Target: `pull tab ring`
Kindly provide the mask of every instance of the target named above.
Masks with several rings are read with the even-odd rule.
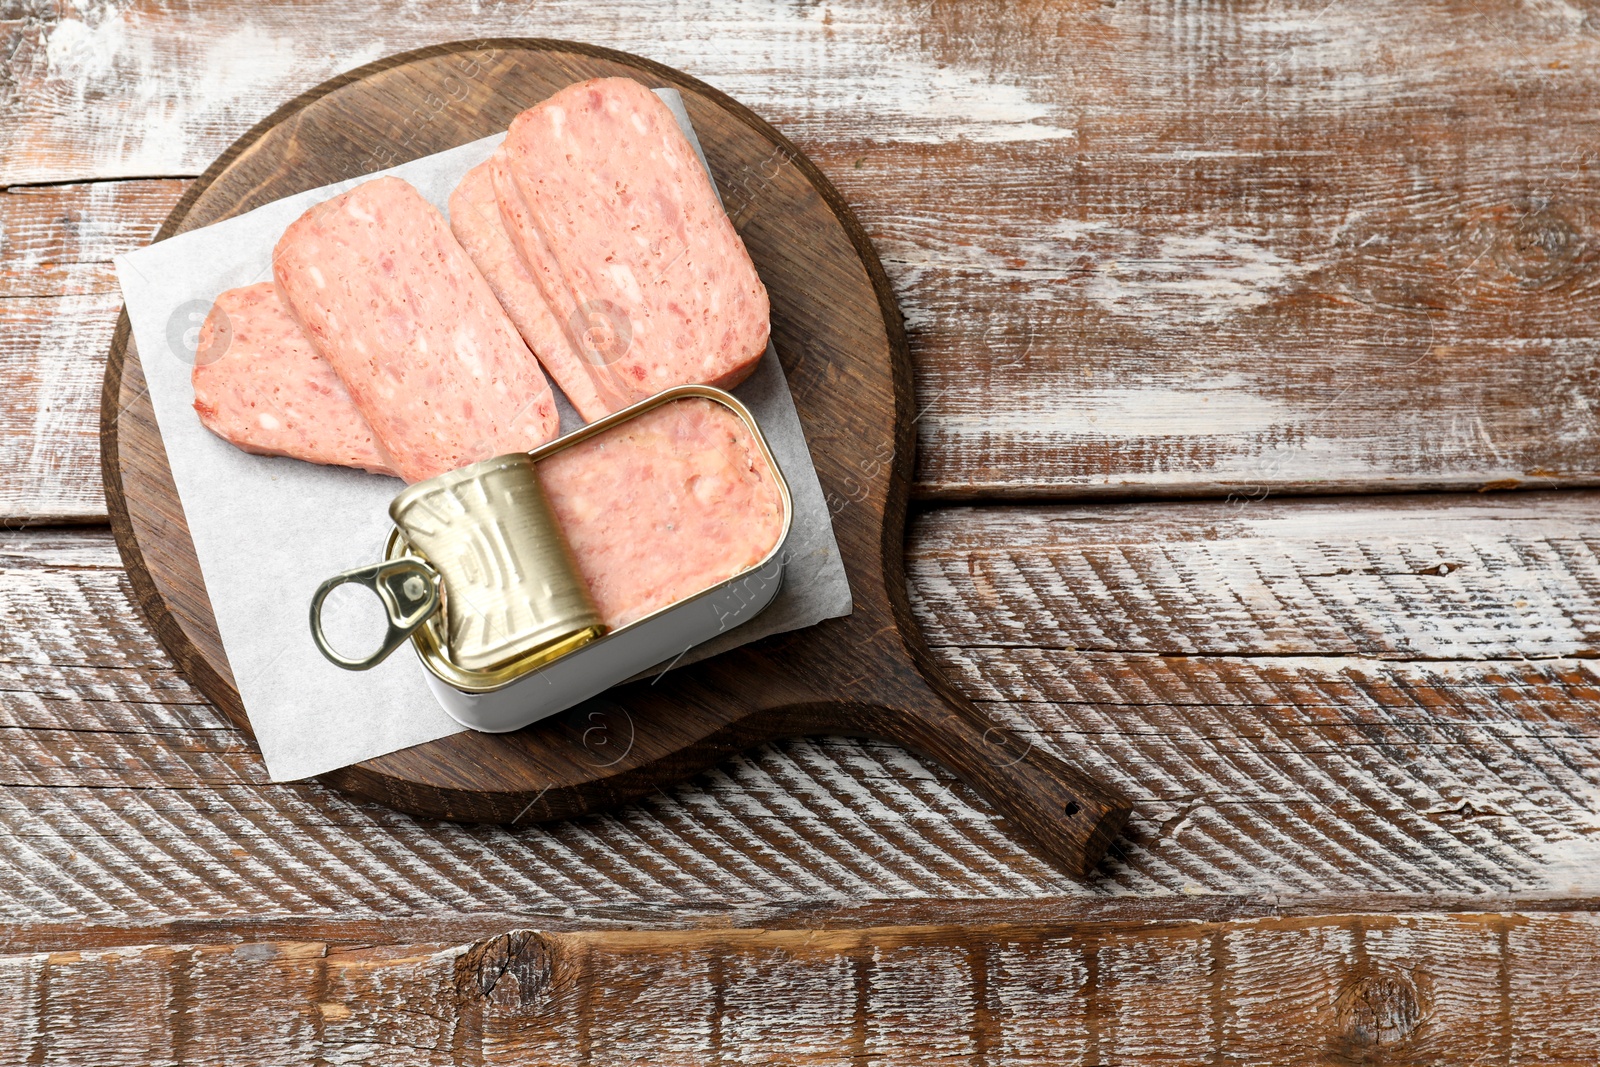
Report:
[[[337,666],[354,671],[367,670],[379,664],[431,617],[441,604],[441,577],[430,565],[412,556],[351,569],[324,581],[315,592],[310,604],[310,621],[313,639],[323,655]],[[321,611],[324,600],[336,587],[352,582],[373,590],[383,604],[388,624],[387,632],[379,649],[364,658],[348,658],[334,650],[323,632]]]

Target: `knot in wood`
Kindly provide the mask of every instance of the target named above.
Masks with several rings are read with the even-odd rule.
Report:
[[[517,930],[476,942],[455,961],[454,988],[458,1002],[495,999],[524,1007],[538,998],[549,986],[552,972],[550,947],[543,936],[535,931]]]
[[[1356,974],[1343,985],[1337,998],[1334,1042],[1338,1060],[1345,1062],[1374,1063],[1384,1050],[1392,1050],[1406,1042],[1418,1028],[1427,1009],[1425,992],[1411,975],[1393,972]]]
[[[1576,272],[1587,242],[1579,229],[1544,201],[1519,206],[1511,211],[1496,214],[1491,248],[1495,263],[1523,288],[1539,290],[1554,287]]]

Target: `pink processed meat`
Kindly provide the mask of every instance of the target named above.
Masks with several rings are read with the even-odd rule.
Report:
[[[316,463],[348,466],[388,475],[395,474],[369,426],[331,365],[318,354],[281,303],[271,281],[223,292],[216,300],[201,329],[192,376],[195,409],[203,425],[223,439],[248,452],[291,457]]]
[[[336,370],[399,474],[410,483],[495,455],[532,448],[556,436],[558,419],[548,383],[484,278],[456,240],[440,214],[409,183],[390,177],[371,180],[308,211],[288,228],[274,250],[274,273],[279,293],[316,348]]]
[[[588,300],[574,294],[547,235],[537,224],[502,147],[489,162],[489,169],[507,238],[517,252],[520,265],[534,282],[552,321],[559,322],[563,343],[539,349],[542,360],[559,385],[591,400],[602,414],[621,410],[646,394],[637,393],[612,367],[632,344],[632,321],[626,308],[603,299]]]
[[[587,423],[612,411],[600,398],[578,351],[546,302],[538,286],[506,232],[495,190],[494,170],[504,165],[504,155],[498,149],[487,161],[468,171],[454,190],[449,201],[450,225],[456,237],[480,270],[524,340]]]
[[[783,532],[784,508],[773,472],[745,424],[731,410],[711,400],[695,397],[670,401],[620,425],[540,460],[537,471],[601,615],[609,627],[617,628],[738,574],[766,558]]]
[[[729,388],[748,377],[766,349],[769,331],[769,299],[749,255],[718,200],[707,173],[666,105],[642,84],[627,78],[604,78],[571,85],[514,119],[502,148],[504,162],[491,169],[507,234],[555,321],[563,327],[571,348],[586,357],[579,364],[554,351],[537,351],[565,392],[585,392],[576,371],[584,370],[593,390],[612,411],[677,384],[697,383]]]

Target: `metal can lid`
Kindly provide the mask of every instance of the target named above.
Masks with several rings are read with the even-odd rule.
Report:
[[[486,460],[411,486],[393,500],[389,513],[412,553],[427,561],[441,575],[443,591],[442,650],[453,664],[467,672],[488,672],[512,663],[527,671],[605,632],[603,624],[541,484],[534,460],[526,453],[513,453]]]

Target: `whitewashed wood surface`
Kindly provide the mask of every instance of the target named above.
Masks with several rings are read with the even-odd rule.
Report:
[[[1467,3],[934,2],[500,3],[15,3],[0,7],[0,613],[0,964],[1,1062],[1155,1062],[1593,1062],[1600,1040],[1593,905],[1600,899],[1600,512],[1595,299],[1598,14],[1558,0]],[[410,47],[497,34],[560,37],[619,47],[677,66],[737,96],[792,137],[840,187],[876,242],[908,320],[922,411],[917,514],[906,545],[914,608],[957,685],[1033,741],[1114,780],[1137,800],[1135,823],[1096,880],[1073,883],[1019,848],[994,814],[938,768],[887,745],[817,737],[765,747],[617,813],[515,830],[427,823],[307,785],[267,784],[252,747],[181,679],[138,615],[104,522],[96,439],[100,376],[119,305],[109,256],[147,241],[192,178],[256,119],[332,74]],[[1328,494],[1517,486],[1572,491],[1335,497]]]
[[[1600,119],[1589,98],[1600,41],[1587,9],[1555,0],[1395,4],[1372,0],[1245,3],[1028,1],[993,9],[949,0],[595,4],[582,0],[410,4],[185,2],[57,4],[19,0],[6,8],[7,78],[0,85],[0,183],[34,202],[5,208],[9,318],[0,357],[20,378],[0,458],[0,499],[8,511],[91,517],[103,509],[93,477],[95,386],[118,304],[97,258],[152,231],[179,187],[156,180],[194,176],[255,120],[328,76],[397,51],[452,39],[508,34],[569,38],[620,47],[681,68],[736,96],[787,132],[839,185],[878,245],[909,323],[924,410],[919,490],[928,495],[1152,494],[1596,484],[1595,156]],[[73,244],[64,261],[52,255],[60,232]]]
[[[768,747],[609,816],[518,830],[427,823],[307,785],[270,785],[250,744],[179,677],[136,615],[114,546],[104,531],[12,532],[0,546],[0,597],[11,624],[1,636],[4,918],[18,922],[139,921],[529,909],[559,921],[760,922],[792,911],[901,900],[1051,901],[1070,915],[1094,904],[1213,897],[1305,908],[1340,906],[1354,894],[1394,894],[1396,910],[1465,895],[1490,901],[1600,896],[1600,741],[1596,537],[1600,493],[1259,504],[1243,514],[1221,503],[935,511],[916,523],[909,552],[914,604],[937,654],[961,687],[1030,739],[1102,774],[1136,799],[1135,824],[1100,877],[1085,886],[1051,870],[1014,843],[994,814],[941,771],[886,744],[810,738]]]

